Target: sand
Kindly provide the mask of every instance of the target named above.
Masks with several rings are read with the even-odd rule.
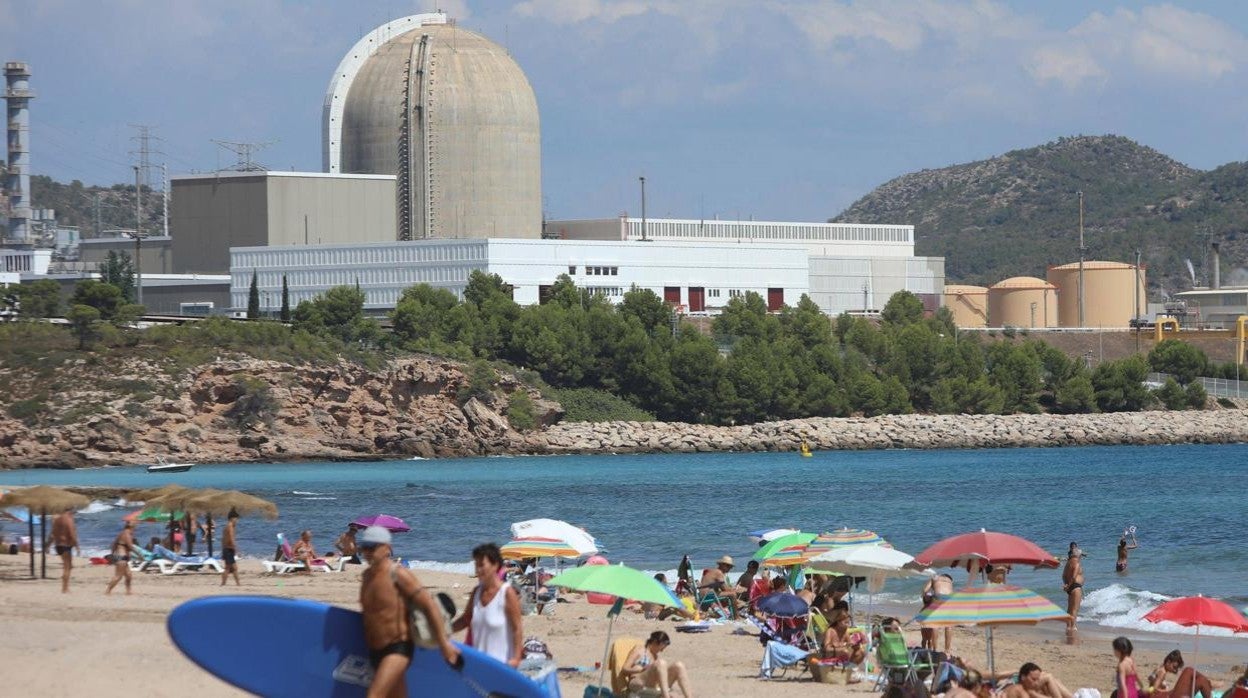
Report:
[[[0,555],[0,625],[4,694],[26,696],[187,696],[235,696],[243,694],[196,667],[173,647],[163,627],[167,613],[181,601],[200,596],[237,593],[303,597],[357,609],[359,567],[339,573],[275,577],[261,575],[259,561],[242,560],[242,588],[219,586],[220,577],[209,574],[135,574],[132,596],[125,596],[120,587],[109,597],[102,593],[113,570],[79,561],[69,595],[59,593],[60,560],[49,559],[47,580],[29,580],[27,557]],[[628,611],[615,622],[615,634],[643,637],[655,629],[666,629],[674,640],[666,655],[689,666],[697,696],[834,696],[870,693],[870,684],[839,686],[811,682],[808,672],[796,680],[756,680],[762,649],[756,637],[733,634],[733,625],[716,626],[711,633],[692,635],[674,633],[671,622],[648,621]],[[997,667],[1013,669],[1028,659],[1053,672],[1070,688],[1093,687],[1107,697],[1112,689],[1114,660],[1109,645],[1112,636],[1085,629],[1077,646],[1065,645],[1061,625],[1047,630],[1020,626],[996,631]],[[526,616],[524,634],[544,638],[560,666],[593,667],[601,658],[607,628],[606,607],[590,605],[576,596],[571,603],[558,604],[551,616]],[[416,571],[425,585],[450,593],[461,607],[476,581],[462,574]],[[1141,669],[1150,672],[1169,648],[1180,647],[1191,660],[1191,638],[1157,638],[1135,652]],[[957,630],[953,651],[981,665],[984,661],[983,635],[970,629]],[[1240,657],[1201,653],[1200,666],[1219,666],[1210,676],[1225,683]],[[561,675],[563,695],[579,698],[595,672]],[[907,630],[909,644],[918,644],[918,630]]]

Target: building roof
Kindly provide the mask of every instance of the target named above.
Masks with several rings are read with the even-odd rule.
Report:
[[[952,284],[946,284],[944,287],[944,293],[957,295],[960,294],[987,294],[988,288],[983,286]]]
[[[1135,268],[1135,265],[1121,262],[1098,260],[1086,260],[1083,264],[1085,271],[1092,270],[1122,269],[1131,270]],[[1048,267],[1050,271],[1055,271],[1076,270],[1080,267],[1078,261],[1061,265]]]
[[[1014,290],[1029,289],[1035,289],[1056,290],[1057,287],[1041,279],[1035,277],[1021,276],[1008,278],[990,287],[990,289]]]
[[[393,181],[397,179],[396,175],[376,174],[354,174],[315,172],[265,170],[251,171],[237,171],[230,170],[208,173],[173,175],[169,176],[171,181],[237,179],[273,177],[350,179],[361,180],[388,180]]]

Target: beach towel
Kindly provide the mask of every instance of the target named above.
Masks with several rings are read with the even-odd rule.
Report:
[[[774,670],[795,664],[806,658],[811,653],[792,645],[774,641],[769,641],[766,645],[760,669],[760,678],[771,678]]]

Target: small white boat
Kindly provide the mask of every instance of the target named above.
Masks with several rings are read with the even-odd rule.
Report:
[[[195,465],[191,463],[169,463],[165,461],[163,457],[158,455],[156,464],[149,465],[146,470],[150,473],[176,473],[189,471]]]

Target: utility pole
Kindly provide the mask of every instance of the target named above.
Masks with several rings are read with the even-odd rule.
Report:
[[[639,177],[641,197],[641,241],[648,241],[647,234],[646,203],[645,190],[645,179],[644,175]]]
[[[1135,277],[1134,281],[1135,303],[1135,308],[1133,322],[1136,338],[1136,352],[1139,353],[1140,349],[1140,290],[1141,280],[1140,276],[1141,268],[1141,251],[1138,247],[1135,251],[1136,260],[1135,263]]]
[[[167,164],[161,163],[163,196],[162,198],[163,210],[163,236],[168,238],[169,232],[169,181],[167,169]]]
[[[93,196],[93,207],[94,229],[94,237],[99,238],[101,229],[100,204],[100,195],[97,191]]]
[[[1078,295],[1078,324],[1081,329],[1085,324],[1084,263],[1085,265],[1086,250],[1084,238],[1084,196],[1082,191],[1078,191],[1079,221],[1079,240]]]
[[[304,216],[304,243],[306,247],[309,243],[308,222],[308,216],[306,213]]]
[[[136,301],[138,305],[143,305],[141,254],[142,226],[141,203],[141,169],[139,165],[134,166],[136,190],[136,217],[134,237],[135,241],[135,256],[134,265],[136,276]]]

